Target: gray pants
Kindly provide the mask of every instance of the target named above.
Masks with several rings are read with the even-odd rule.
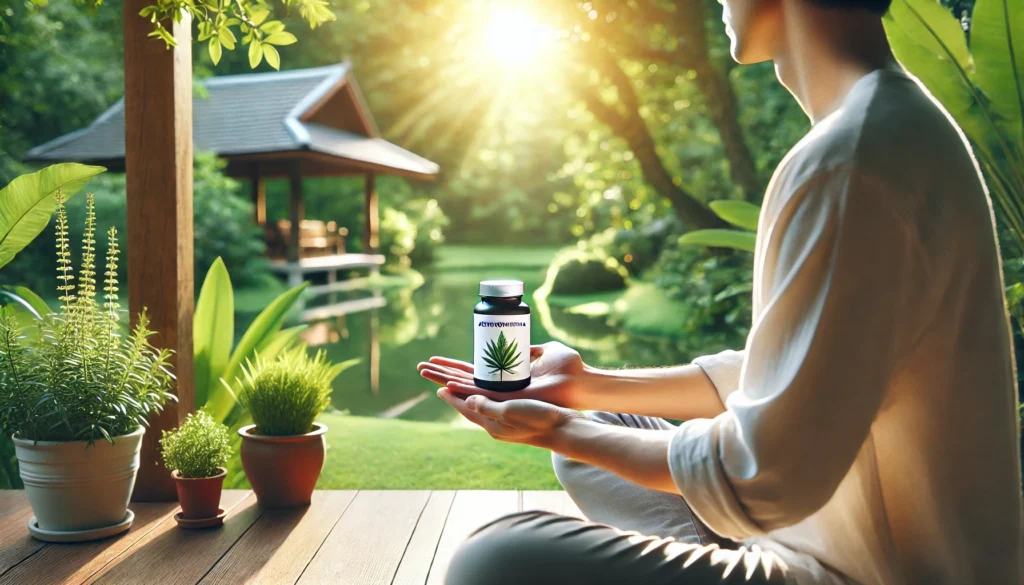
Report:
[[[525,512],[500,519],[479,529],[463,544],[451,562],[446,582],[450,585],[626,585],[729,584],[759,585],[783,583],[784,564],[774,555],[757,547],[747,548],[719,538],[695,517],[680,496],[649,490],[609,472],[555,455],[553,464],[559,481],[589,521],[543,512]],[[607,413],[587,413],[593,420],[627,427],[665,430],[675,428],[664,419]]]

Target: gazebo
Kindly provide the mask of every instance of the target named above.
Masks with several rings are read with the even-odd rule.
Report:
[[[271,259],[271,267],[296,285],[310,272],[326,272],[331,283],[338,269],[376,267],[385,261],[378,252],[378,208],[375,177],[381,174],[431,180],[440,172],[437,164],[383,140],[355,80],[350,62],[329,66],[280,72],[258,73],[214,77],[203,81],[200,95],[193,98],[193,132],[194,150],[212,152],[227,160],[227,174],[250,181],[256,221],[265,228],[269,239],[279,236],[285,249],[281,257]],[[321,239],[320,234],[304,234],[305,207],[302,189],[302,177],[364,177],[365,191],[364,253],[354,254],[338,249],[312,257],[304,254],[305,242]],[[87,127],[55,139],[29,150],[25,161],[46,163],[68,161],[102,165],[117,172],[125,169],[125,111],[123,99],[111,107]],[[290,181],[289,219],[276,225],[267,225],[264,182],[265,178],[286,178]]]

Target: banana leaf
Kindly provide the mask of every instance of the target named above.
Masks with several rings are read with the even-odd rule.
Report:
[[[50,166],[39,171],[17,177],[0,191],[0,268],[8,263],[40,234],[49,222],[56,205],[55,195],[60,192],[66,201],[83,187],[89,179],[105,171],[104,167],[83,165],[76,163],[63,163]]]

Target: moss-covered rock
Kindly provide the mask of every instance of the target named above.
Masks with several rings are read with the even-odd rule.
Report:
[[[574,249],[569,249],[559,253],[553,261],[548,271],[545,286],[555,295],[592,293],[625,289],[627,272],[616,259]]]

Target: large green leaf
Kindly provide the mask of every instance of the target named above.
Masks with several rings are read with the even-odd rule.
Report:
[[[13,304],[30,313],[37,319],[52,312],[44,300],[35,293],[26,287],[20,286],[12,287],[0,287],[0,305],[7,303]]]
[[[1022,152],[1024,137],[1024,3],[1019,0],[977,0],[973,9],[971,29],[971,50],[974,59],[976,83],[989,101],[990,108],[999,115],[1003,138],[1009,143],[1016,144],[1018,153]]]
[[[233,383],[239,372],[241,364],[247,359],[253,359],[257,350],[267,338],[279,331],[287,315],[298,300],[308,284],[308,282],[289,290],[279,296],[265,309],[261,312],[242,336],[221,376],[227,383]],[[225,420],[231,412],[235,401],[223,384],[218,384],[217,388],[212,388],[207,398],[207,411],[218,421]]]
[[[760,207],[751,203],[745,201],[731,200],[718,200],[710,203],[710,207],[717,216],[730,224],[740,228],[755,232],[757,231],[760,212]]]
[[[220,379],[229,361],[234,335],[234,313],[233,290],[230,278],[222,259],[218,257],[207,273],[195,309],[193,328],[195,396],[196,406],[200,408],[206,405],[211,392],[220,387]]]
[[[756,244],[756,234],[752,232],[724,229],[708,229],[706,230],[698,230],[687,233],[680,237],[679,241],[680,245],[696,245],[700,246],[729,248],[749,252],[754,252]]]
[[[965,35],[958,20],[944,7],[935,0],[894,0],[883,21],[888,38],[894,54],[904,67],[916,76],[953,117],[969,137],[976,141],[985,135],[986,125],[974,92],[971,80],[973,66]]]
[[[82,188],[89,179],[105,171],[104,167],[83,165],[76,163],[63,163],[50,166],[34,173],[19,176],[0,191],[0,268],[8,263],[40,234],[49,222],[55,207],[55,195],[59,190],[65,199],[69,199]]]

